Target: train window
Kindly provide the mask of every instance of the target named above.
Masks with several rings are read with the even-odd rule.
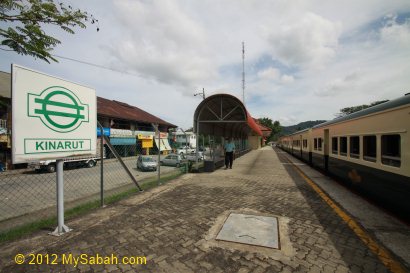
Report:
[[[367,161],[369,161],[376,162],[377,152],[376,140],[376,136],[372,135],[370,136],[363,136],[363,159]]]
[[[355,158],[359,158],[360,154],[360,140],[359,136],[351,136],[350,139],[350,157]]]
[[[322,138],[318,138],[318,150],[321,151],[322,149]]]
[[[346,156],[347,154],[347,137],[340,137],[340,155]]]
[[[334,154],[338,154],[338,138],[336,137],[332,137],[332,153]]]
[[[318,145],[317,140],[317,138],[314,138],[314,150],[317,150]]]
[[[381,140],[382,144],[381,147],[382,149],[381,154],[382,164],[398,167],[400,167],[401,163],[400,142],[400,135],[382,135]]]
[[[303,142],[303,148],[307,148],[308,144],[307,146],[307,139],[304,139]]]

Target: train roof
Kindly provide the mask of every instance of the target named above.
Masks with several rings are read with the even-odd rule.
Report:
[[[408,104],[410,104],[410,94],[406,94],[405,96],[386,102],[367,108],[353,113],[346,116],[341,117],[322,123],[317,125],[311,128],[319,128],[333,124],[361,117],[376,113],[391,109],[402,106]]]
[[[303,133],[310,130],[312,128],[305,128],[307,129],[300,130],[296,132],[286,135],[284,136],[290,136]]]

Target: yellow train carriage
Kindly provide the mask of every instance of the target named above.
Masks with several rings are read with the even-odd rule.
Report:
[[[289,151],[308,162],[315,167],[319,168],[373,199],[381,203],[407,220],[410,220],[410,203],[407,198],[410,194],[410,95],[409,95],[354,113],[350,115],[317,125],[312,128],[291,135],[291,140],[299,139],[303,140],[307,137],[307,147],[299,147],[300,154],[295,152],[294,146]],[[304,156],[304,152],[308,152],[309,160]]]

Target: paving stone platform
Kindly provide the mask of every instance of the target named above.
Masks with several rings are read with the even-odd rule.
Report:
[[[0,272],[119,272],[123,273],[146,272],[252,272],[256,273],[267,272],[389,272],[379,259],[351,230],[300,176],[292,172],[291,166],[283,164],[278,153],[269,146],[250,153],[234,161],[233,169],[225,170],[221,169],[211,173],[189,174],[164,185],[134,196],[66,223],[73,231],[61,237],[48,236],[46,231],[41,231],[32,236],[18,241],[0,245]],[[277,217],[279,223],[280,249],[275,249],[222,241],[215,239],[227,217],[231,212],[255,215]],[[147,256],[147,265],[80,265],[76,267],[69,265],[41,265],[15,264],[14,257],[17,253],[72,254],[131,256]]]

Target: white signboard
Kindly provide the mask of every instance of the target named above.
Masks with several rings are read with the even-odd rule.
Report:
[[[13,164],[48,159],[60,159],[68,156],[87,155],[96,155],[96,95],[95,90],[13,64],[12,69],[12,156]]]
[[[133,136],[133,131],[124,129],[115,129],[111,128],[110,131],[111,136],[120,137],[126,137]]]

